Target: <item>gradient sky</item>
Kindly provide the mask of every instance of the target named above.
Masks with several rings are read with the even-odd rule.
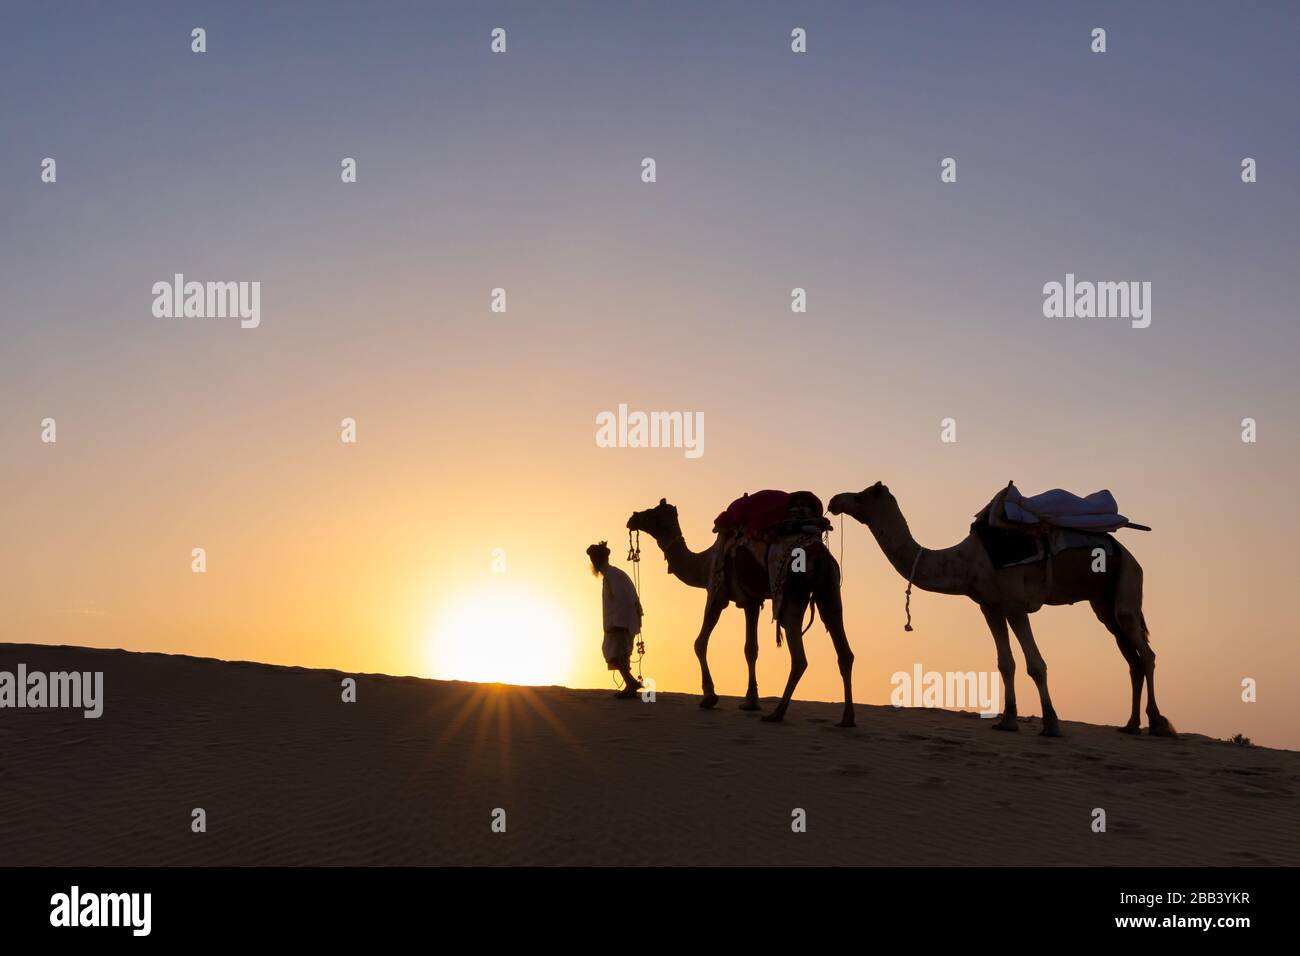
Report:
[[[1011,478],[1025,491],[1112,489],[1126,514],[1156,531],[1120,533],[1142,563],[1162,708],[1180,729],[1300,748],[1295,550],[1300,537],[1296,296],[1299,8],[1292,4],[645,3],[63,4],[10,2],[0,12],[0,339],[2,640],[89,644],[437,677],[453,644],[498,639],[463,631],[478,609],[530,608],[563,683],[603,687],[598,592],[582,551],[604,537],[621,558],[627,515],[666,496],[680,507],[688,542],[702,549],[714,515],[741,491],[805,487],[823,496],[887,481],[924,546],[955,544],[978,509]],[[913,596],[914,634],[902,633],[902,584],[862,526],[844,529],[846,611],[859,700],[886,703],[894,670],[993,670],[996,654],[977,607],[961,597]],[[1127,667],[1088,608],[1045,609],[1034,621],[1062,718],[1116,724],[1128,716]],[[699,690],[692,645],[704,596],[673,581],[646,541],[647,671],[663,690]],[[150,286],[178,271],[196,279],[262,281],[262,324],[152,317]],[[1153,324],[1043,318],[1041,287],[1065,276],[1153,283]],[[618,406],[704,412],[707,452],[596,448],[595,415]],[[740,611],[725,614],[711,654],[720,693],[743,693]],[[799,696],[834,700],[840,689],[830,641],[818,624]],[[763,622],[759,690],[779,694],[789,663]],[[507,28],[509,53],[489,54],[489,30]],[[357,419],[360,442],[340,444],[339,419]],[[789,52],[791,27],[808,29],[809,53]],[[359,183],[339,183],[342,157],[358,159]],[[940,184],[939,160],[957,158],[958,183]],[[1107,28],[1109,53],[1089,52],[1092,27]],[[809,313],[790,313],[792,287],[808,289]],[[209,573],[190,573],[191,548],[207,548]],[[1242,677],[1259,680],[1259,703],[1240,702]],[[1021,664],[1021,712],[1039,712]],[[1258,160],[1259,183],[1240,183],[1242,157]],[[208,53],[190,53],[192,27],[208,29]],[[58,420],[58,444],[38,440],[43,417]],[[1258,444],[1239,441],[1244,416],[1259,421]],[[509,293],[506,315],[488,311],[490,289]],[[58,184],[39,182],[45,156],[58,160]],[[640,182],[642,157],[656,158],[659,182]],[[957,419],[958,442],[938,441],[945,416]],[[507,573],[490,573],[493,548],[506,550]]]

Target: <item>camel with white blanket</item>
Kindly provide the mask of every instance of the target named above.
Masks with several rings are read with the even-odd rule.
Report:
[[[923,549],[913,538],[896,499],[880,481],[859,493],[841,493],[832,498],[827,509],[832,515],[847,514],[867,526],[891,564],[910,583],[924,590],[970,597],[980,606],[997,646],[998,667],[1005,686],[1005,709],[994,729],[1018,731],[1014,681],[1014,661],[1009,644],[1008,623],[1021,645],[1027,670],[1039,690],[1043,714],[1043,736],[1061,736],[1060,724],[1049,695],[1046,665],[1034,639],[1028,616],[1043,606],[1089,601],[1095,613],[1115,639],[1129,667],[1132,689],[1132,711],[1128,723],[1119,730],[1132,734],[1140,733],[1140,705],[1144,679],[1147,687],[1149,734],[1170,737],[1176,736],[1173,726],[1157,709],[1154,687],[1155,654],[1148,640],[1149,633],[1142,610],[1142,569],[1131,553],[1112,538],[1105,538],[1115,550],[1098,571],[1098,560],[1090,548],[1073,547],[1051,555],[1048,559],[996,568],[985,545],[974,531],[954,547],[939,550]],[[1114,527],[1133,526],[1120,515]]]

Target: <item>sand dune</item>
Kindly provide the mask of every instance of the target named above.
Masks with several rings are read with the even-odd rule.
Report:
[[[1064,740],[1040,739],[1037,720],[1024,721],[1021,734],[995,733],[976,715],[861,706],[856,730],[836,729],[837,704],[798,702],[785,726],[762,724],[728,697],[717,712],[701,712],[689,695],[660,694],[654,703],[614,701],[606,691],[505,687],[358,674],[358,702],[340,702],[340,672],[82,648],[0,644],[0,669],[104,671],[105,713],[96,721],[70,710],[0,710],[0,859],[6,865],[588,864],[1203,865],[1300,864],[1300,753],[1240,747],[1196,735],[1171,742],[1068,721]],[[807,833],[791,833],[792,809],[806,810]],[[191,810],[206,810],[208,832],[191,832]],[[1094,807],[1107,811],[1107,833],[1091,832]],[[506,810],[506,833],[493,833],[493,809]]]

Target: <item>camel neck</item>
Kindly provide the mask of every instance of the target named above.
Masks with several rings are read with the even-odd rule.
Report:
[[[673,527],[665,534],[655,538],[657,544],[666,558],[669,573],[688,585],[694,587],[708,587],[709,557],[707,552],[701,553],[693,552],[686,544],[680,527]]]
[[[951,594],[967,593],[965,567],[958,553],[960,546],[941,549],[924,548],[913,538],[906,520],[895,503],[892,507],[882,507],[867,525],[882,551],[898,573],[922,590]]]

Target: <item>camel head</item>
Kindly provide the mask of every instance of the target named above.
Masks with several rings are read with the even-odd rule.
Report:
[[[897,507],[894,497],[883,483],[879,481],[859,493],[848,492],[837,494],[831,499],[828,508],[829,512],[834,515],[846,514],[864,524],[870,525],[875,517],[880,514],[885,506]]]
[[[680,536],[678,513],[676,507],[666,502],[662,497],[659,504],[650,509],[634,512],[629,519],[626,526],[631,531],[644,531],[656,540],[660,540],[665,537]]]

